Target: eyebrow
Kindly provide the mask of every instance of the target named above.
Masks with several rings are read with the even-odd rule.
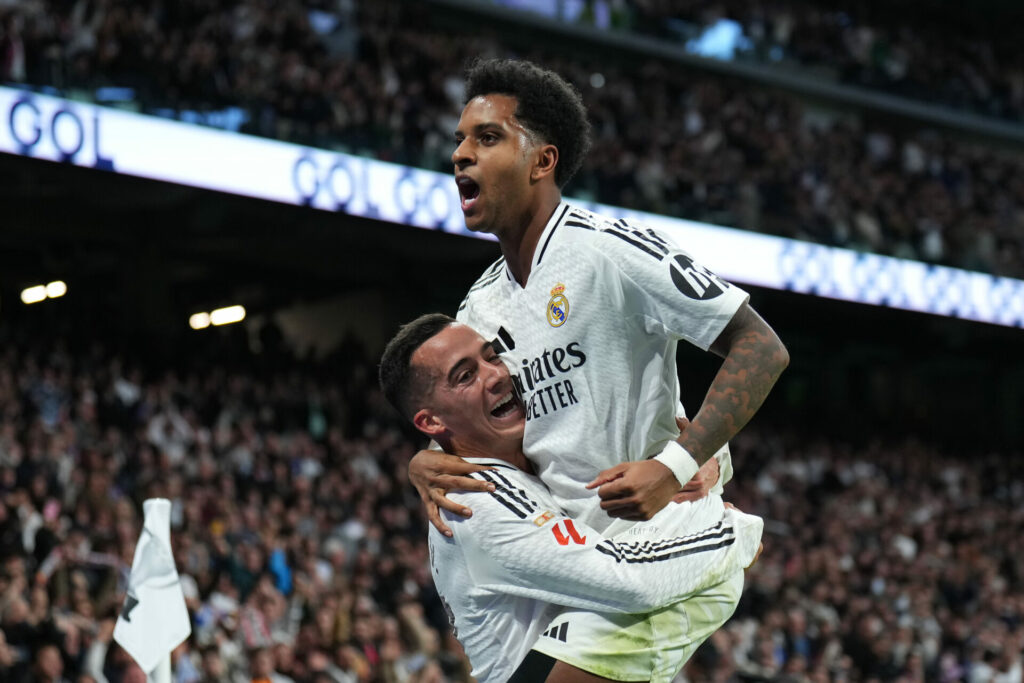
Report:
[[[446,378],[449,384],[450,385],[455,383],[456,376],[465,364],[471,362],[471,360],[468,356],[459,359],[448,372]],[[480,350],[481,356],[489,349],[493,349],[492,342],[486,341],[481,344]]]
[[[472,127],[471,131],[478,134],[490,128],[501,130],[503,129],[502,124],[496,121],[488,121],[476,125]],[[463,133],[460,129],[456,129],[453,134],[456,136],[463,135]]]

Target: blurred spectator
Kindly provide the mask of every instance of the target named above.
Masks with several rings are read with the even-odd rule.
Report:
[[[694,40],[724,18],[742,26],[740,57],[772,64],[779,63],[806,68],[817,77],[829,74],[841,81],[982,114],[1024,122],[1024,62],[1012,27],[1019,19],[1017,7],[989,7],[974,12],[954,5],[925,12],[916,3],[846,2],[835,0],[810,4],[784,0],[632,0],[629,25],[639,32],[674,41]]]

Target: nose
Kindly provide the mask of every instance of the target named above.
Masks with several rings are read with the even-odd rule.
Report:
[[[472,163],[472,158],[470,152],[470,146],[467,138],[459,142],[452,154],[452,161],[457,170],[461,170]]]
[[[481,372],[485,383],[485,389],[489,392],[494,392],[502,390],[505,378],[509,375],[504,363],[499,362],[494,363],[484,362],[484,368]]]

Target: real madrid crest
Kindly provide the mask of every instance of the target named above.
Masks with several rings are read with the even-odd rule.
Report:
[[[565,323],[568,317],[569,311],[569,304],[568,300],[564,294],[565,288],[565,284],[559,283],[551,290],[551,297],[547,305],[547,320],[552,327],[559,327]]]

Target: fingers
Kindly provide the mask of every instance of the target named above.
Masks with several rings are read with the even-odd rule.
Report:
[[[633,486],[620,477],[613,480],[600,486],[598,490],[598,494],[602,501],[609,501],[628,498],[634,495],[636,491]]]
[[[428,503],[426,506],[426,511],[428,519],[433,527],[437,529],[440,533],[449,538],[453,536],[453,533],[447,525],[441,519],[438,506],[432,503]]]
[[[687,482],[680,490],[682,492],[689,493],[690,492],[699,491],[703,488],[702,483],[695,478]]]
[[[622,500],[607,500],[601,502],[601,507],[611,517],[635,521],[647,521],[653,516],[653,512],[645,507],[642,503],[632,499],[626,499]]]
[[[720,465],[717,459],[713,457],[705,464],[708,474],[708,489],[714,486],[719,481],[720,475]]]
[[[444,509],[457,515],[468,518],[472,516],[471,509],[448,498],[445,494],[446,490],[442,488],[433,488],[429,490],[428,497],[423,499],[428,519],[437,530],[448,537],[452,537],[452,532],[442,519],[439,509]],[[488,482],[481,482],[474,480],[468,480],[474,482],[474,486],[484,485],[476,489],[482,491],[493,490],[493,485]]]
[[[671,500],[676,503],[690,502],[695,501],[703,497],[701,490],[695,490],[684,488],[685,489],[676,494]]]
[[[484,481],[475,478],[449,475],[443,475],[438,478],[432,491],[439,490],[444,492],[455,491],[494,492],[495,486],[492,482]]]
[[[599,473],[595,479],[586,485],[586,489],[592,489],[601,486],[621,477],[627,469],[627,463],[621,463]]]
[[[472,513],[471,509],[465,506],[455,502],[445,496],[443,491],[439,489],[431,490],[430,500],[428,504],[448,511],[464,517],[470,517]]]
[[[454,457],[452,460],[446,462],[446,467],[444,472],[438,472],[438,476],[469,474],[475,472],[495,469],[494,467],[470,463]]]
[[[599,491],[600,507],[612,517],[633,520],[645,520],[650,516],[645,510],[644,500],[629,486],[624,486],[620,481],[602,487]]]
[[[688,418],[682,417],[676,417],[675,420],[678,428],[682,433],[689,426],[690,422]]]

